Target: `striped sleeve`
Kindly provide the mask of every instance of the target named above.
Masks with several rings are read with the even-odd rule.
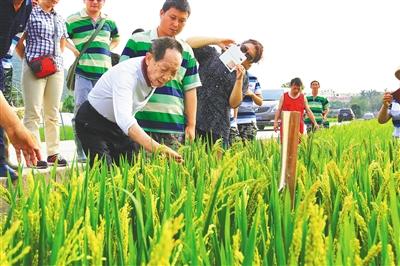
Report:
[[[120,58],[120,62],[124,61],[130,58],[140,57],[141,56],[145,56],[146,52],[150,50],[151,46],[151,42],[143,40],[137,39],[133,39],[132,36],[131,37],[128,41],[124,49]],[[135,37],[139,36],[136,33]]]
[[[192,48],[187,44],[185,43],[183,44],[184,48],[183,59],[182,66],[186,68],[186,71],[184,77],[182,81],[183,85],[183,90],[186,91],[196,88],[201,86],[200,75],[199,77],[198,70],[198,63],[195,57]]]
[[[256,79],[256,83],[254,93],[257,94],[261,94],[261,91],[262,89],[259,82],[257,78]]]
[[[111,32],[110,36],[112,40],[116,40],[120,37],[118,29],[116,24],[115,21],[111,20],[108,20],[108,22],[111,28]]]

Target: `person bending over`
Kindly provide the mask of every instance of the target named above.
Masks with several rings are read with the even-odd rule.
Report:
[[[182,47],[178,41],[169,37],[163,37],[152,41],[152,48],[145,56],[129,59],[118,64],[102,75],[88,96],[88,100],[81,105],[76,116],[76,131],[85,153],[89,158],[91,166],[96,156],[105,160],[108,165],[114,162],[118,164],[120,156],[126,156],[129,161],[137,150],[135,143],[142,145],[146,151],[153,152],[160,149],[160,144],[152,139],[138,124],[134,114],[144,107],[155,90],[174,78],[177,73],[182,61]],[[159,150],[180,163],[183,158],[168,146]]]

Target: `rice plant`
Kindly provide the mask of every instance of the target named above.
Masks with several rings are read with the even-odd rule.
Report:
[[[73,165],[60,180],[54,170],[50,179],[37,174],[28,175],[24,183],[20,181],[16,186],[0,187],[0,196],[9,206],[6,215],[0,216],[0,265],[102,265],[311,265],[400,265],[400,142],[391,139],[391,125],[379,126],[375,121],[354,123],[321,131],[304,138],[299,148],[296,195],[294,209],[287,191],[278,192],[277,185],[280,175],[280,145],[274,140],[237,143],[229,150],[222,150],[218,143],[210,149],[200,142],[181,147],[180,152],[185,158],[184,163],[179,164],[157,155],[138,154],[133,163],[125,161],[109,169],[99,161],[92,168]]]

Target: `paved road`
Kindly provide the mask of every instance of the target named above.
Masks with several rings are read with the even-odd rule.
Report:
[[[273,128],[266,128],[269,130],[261,130],[257,132],[257,139],[261,139],[260,140],[264,139],[277,138],[279,136],[279,132],[275,132],[271,129]]]
[[[71,141],[61,141],[60,144],[60,153],[67,161],[71,161],[74,159],[75,153],[75,145],[74,141],[69,140]],[[258,131],[257,135],[257,139],[267,139],[278,136],[278,134],[271,130],[265,131],[267,130],[262,130],[264,131]],[[46,147],[45,141],[41,143],[41,149],[43,159],[47,158]],[[14,150],[11,145],[10,150],[11,162],[16,163],[16,158]]]

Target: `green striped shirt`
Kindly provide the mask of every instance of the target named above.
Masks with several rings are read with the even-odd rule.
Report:
[[[114,21],[108,18],[105,14],[101,14],[101,19],[106,19],[106,20],[102,28],[99,32],[86,51],[81,57],[77,66],[76,73],[89,79],[96,80],[100,78],[111,66],[110,44],[112,40],[117,40],[119,36],[117,27]],[[68,34],[78,51],[81,51],[84,45],[90,38],[94,32],[100,19],[95,24],[88,15],[85,9],[68,17],[66,22]]]
[[[320,96],[315,97],[315,98],[312,96],[307,96],[308,105],[313,113],[317,123],[320,124],[323,122],[323,115],[322,117],[323,112],[327,110],[329,107],[329,102],[327,99],[327,98]],[[311,124],[311,121],[309,117],[308,116],[305,120],[305,123],[310,124]]]
[[[201,86],[200,78],[198,74],[198,65],[191,48],[186,42],[179,40],[183,48],[183,58],[181,66],[175,78],[162,87],[156,89],[154,93],[142,111],[136,114],[136,118],[139,124],[145,131],[163,133],[183,133],[185,128],[184,103],[184,92]],[[152,30],[133,34],[128,41],[122,53],[120,62],[133,57],[144,56],[150,49],[152,40],[158,38],[157,30]]]

